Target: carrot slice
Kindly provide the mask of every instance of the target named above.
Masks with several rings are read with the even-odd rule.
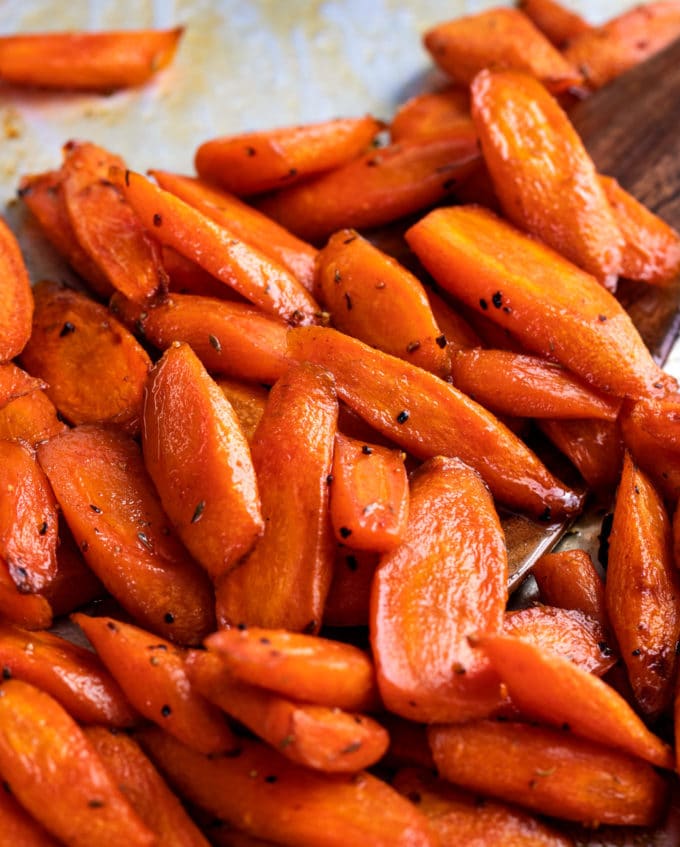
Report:
[[[416,138],[420,139],[451,136],[460,134],[477,135],[470,114],[470,99],[467,87],[459,86],[450,86],[442,90],[416,95],[400,105],[392,119],[389,129],[392,141],[396,142]]]
[[[106,847],[119,847],[122,843],[134,847],[151,847],[155,842],[153,835],[136,814],[111,777],[83,732],[56,701],[45,693],[20,680],[10,680],[2,683],[0,701],[0,772],[21,804],[51,833],[70,847],[85,847],[96,844]]]
[[[151,308],[143,308],[116,295],[111,300],[111,310],[128,326],[134,326],[136,332],[163,351],[178,341],[188,344],[204,365],[212,373],[225,374],[257,382],[272,383],[281,375],[285,367],[286,353],[286,327],[249,305],[189,294],[174,294]]]
[[[335,377],[338,396],[373,426],[416,457],[456,456],[477,470],[499,500],[507,505],[546,519],[576,512],[580,504],[579,497],[559,482],[519,440],[487,411],[452,386],[423,370],[372,348],[334,330],[310,327],[293,330],[288,335],[289,354],[297,360],[314,362],[328,369]]]
[[[47,386],[43,381],[28,374],[11,361],[0,365],[0,408],[1,408],[16,399],[39,389],[43,389]]]
[[[578,737],[571,732],[520,723],[485,720],[454,726],[431,727],[428,732],[436,765],[441,776],[459,786],[529,808],[540,813],[593,825],[604,823],[642,825],[654,824],[662,814],[668,792],[667,783],[649,764],[629,755]]]
[[[66,520],[88,564],[110,592],[133,617],[145,627],[179,643],[197,643],[214,628],[213,597],[208,580],[179,543],[171,529],[143,463],[141,452],[135,442],[123,434],[97,427],[80,427],[55,438],[39,447],[39,460],[49,479]]]
[[[230,230],[218,224],[169,192],[165,191],[138,174],[127,170],[123,178],[118,178],[123,194],[145,226],[162,244],[170,246],[255,304],[268,314],[277,316],[294,325],[315,322],[319,310],[311,295],[290,272],[261,252],[240,239]]]
[[[377,701],[376,679],[372,661],[366,653],[353,645],[315,636],[278,630],[251,628],[223,630],[206,637],[205,645],[220,656],[228,671],[238,679],[278,693],[291,699],[358,712],[373,709]]]
[[[317,262],[316,291],[321,302],[330,313],[333,325],[338,329],[370,345],[446,378],[450,372],[450,363],[445,341],[432,313],[425,291],[418,279],[392,258],[379,250],[353,230],[344,229],[334,234],[319,254]]]
[[[64,616],[89,603],[103,598],[106,593],[104,586],[87,564],[66,523],[62,520],[59,527],[59,536],[57,550],[57,568],[55,576],[45,591],[45,596],[56,617]]]
[[[355,773],[376,763],[386,751],[388,744],[388,734],[376,721],[368,717],[343,711],[337,708],[296,702],[260,688],[238,681],[225,671],[225,665],[215,653],[192,651],[186,659],[186,669],[192,683],[203,695],[275,748],[288,759],[311,768],[329,773]]]
[[[2,823],[2,829],[3,837],[8,845],[21,845],[21,847],[60,847],[59,843],[51,837],[38,821],[29,814],[7,790],[1,790],[0,795],[0,819]]]
[[[559,362],[600,390],[619,396],[640,397],[662,393],[673,388],[675,382],[656,365],[632,322],[616,299],[588,274],[580,270],[546,246],[520,232],[491,213],[477,207],[436,209],[407,231],[407,240],[427,269],[444,288],[476,311],[480,311],[511,332],[531,351]]]
[[[624,443],[637,464],[651,480],[669,503],[676,503],[680,494],[680,441],[675,431],[677,425],[675,416],[680,408],[677,394],[665,398],[637,402],[633,404],[624,404],[620,418],[620,428]]]
[[[77,612],[71,619],[79,625],[95,649],[101,660],[118,683],[132,705],[147,719],[159,724],[166,731],[199,752],[217,754],[232,750],[235,745],[234,738],[221,713],[191,686],[184,665],[186,653],[167,641],[137,627],[108,617],[93,617]]]
[[[575,418],[595,418],[612,421],[616,420],[622,400],[595,391],[561,367],[541,358],[500,350],[468,349],[458,351],[452,358],[452,379],[456,387],[496,414],[521,417],[570,419]]]
[[[615,290],[624,242],[608,200],[589,155],[565,113],[538,81],[526,75],[510,71],[485,71],[476,77],[471,87],[472,114],[495,190],[507,218],[520,228],[536,236],[575,264],[592,274],[610,290]]]
[[[29,338],[34,308],[34,302],[28,275],[18,242],[4,220],[0,217],[0,277],[3,281],[0,290],[0,363],[9,361],[22,352]]]
[[[590,29],[590,25],[578,14],[555,0],[519,0],[518,7],[549,40],[554,45],[560,50],[571,39]]]
[[[289,185],[311,175],[336,168],[359,155],[368,147],[381,128],[381,123],[370,115],[359,118],[342,118],[317,123],[224,137],[205,141],[196,151],[195,164],[198,175],[210,182],[216,183],[237,195],[255,194]]]
[[[413,806],[385,783],[367,773],[348,775],[326,775],[287,761],[284,757],[264,745],[242,738],[239,756],[210,758],[197,754],[154,727],[139,734],[142,745],[180,793],[190,801],[249,834],[292,847],[346,847],[349,843],[370,844],[374,847],[432,847],[436,844],[425,819]]]
[[[580,611],[598,621],[603,627],[608,628],[608,619],[605,603],[604,584],[587,551],[579,549],[571,549],[545,554],[540,557],[532,569],[543,602],[552,606]]]
[[[21,441],[35,447],[40,443],[66,430],[67,426],[59,416],[55,407],[44,390],[36,390],[14,400],[0,409],[0,439],[14,441]]]
[[[480,156],[476,139],[467,136],[455,138],[411,140],[373,150],[335,169],[268,196],[258,203],[258,208],[300,237],[312,242],[320,242],[339,229],[377,227],[434,204],[447,196],[479,166]]]
[[[435,458],[426,463],[412,482],[406,537],[400,546],[382,557],[374,580],[371,601],[371,639],[381,697],[390,711],[425,723],[463,720],[488,715],[500,696],[499,680],[481,654],[467,642],[470,635],[501,631],[507,595],[507,561],[502,529],[487,489],[476,472],[455,459]]]
[[[242,430],[249,444],[251,444],[256,430],[264,412],[269,392],[264,386],[246,383],[242,383],[237,380],[219,377],[215,380],[232,407],[237,417]]]
[[[60,32],[2,36],[0,40],[0,78],[15,84],[56,89],[70,89],[108,93],[113,90],[143,84],[172,60],[183,31],[181,27],[165,30],[136,30],[104,32]]]
[[[133,432],[139,427],[143,390],[150,363],[148,355],[129,332],[115,320],[105,307],[91,300],[83,294],[51,282],[40,282],[34,288],[36,308],[32,335],[22,355],[22,362],[27,371],[48,382],[47,394],[61,413],[74,424],[107,422]]]
[[[151,169],[150,173],[161,187],[175,195],[197,209],[220,225],[232,231],[235,235],[263,252],[289,270],[307,290],[312,290],[316,249],[287,231],[269,218],[231,194],[199,179]]]
[[[509,68],[526,72],[544,83],[553,92],[563,91],[581,82],[581,77],[574,64],[566,60],[560,53],[534,25],[529,18],[518,9],[495,8],[479,14],[463,17],[437,25],[425,33],[423,41],[434,61],[459,84],[470,84],[478,72],[488,67]]]
[[[599,27],[595,27],[573,37],[567,45],[564,52],[565,58],[580,70],[589,89],[597,89],[618,76],[661,50],[680,35],[680,4],[675,0],[660,0],[631,8]]]
[[[426,292],[435,321],[441,330],[451,357],[456,350],[482,346],[482,340],[475,330],[462,314],[440,296],[430,289]]]
[[[370,592],[374,574],[378,564],[380,554],[376,552],[356,550],[340,542],[337,546],[332,580],[323,615],[325,625],[333,627],[367,627],[369,622]]]
[[[57,538],[57,506],[45,474],[37,463],[33,452],[21,443],[0,440],[0,563],[6,567],[18,590],[23,593],[36,593],[44,591],[55,576],[57,568],[56,552]]]
[[[623,459],[623,444],[617,423],[595,419],[558,420],[550,419],[538,420],[538,426],[547,437],[572,463],[590,488],[597,492],[608,493],[615,488],[619,478]]]
[[[670,523],[663,502],[650,481],[633,463],[630,455],[626,453],[621,481],[617,492],[612,529],[609,540],[609,551],[605,596],[608,615],[619,646],[638,705],[643,713],[653,718],[658,717],[671,701],[677,664],[676,644],[680,643],[680,577],[673,559]],[[636,586],[637,590],[631,591],[629,586]]]
[[[518,638],[501,635],[482,635],[479,639],[479,646],[488,656],[494,668],[506,686],[513,703],[524,716],[558,727],[568,724],[574,734],[628,753],[659,767],[674,768],[674,757],[670,749],[663,741],[649,731],[640,718],[619,694],[596,676],[582,669],[570,661]]]
[[[87,727],[84,733],[97,752],[106,768],[136,812],[164,847],[209,847],[208,842],[188,815],[184,808],[138,745],[129,735],[110,731],[103,727]]]
[[[53,621],[52,609],[46,598],[39,594],[21,593],[4,563],[0,561],[0,616],[5,620],[31,630],[41,630],[50,627]]]
[[[145,395],[142,441],[146,466],[155,484],[164,507],[182,540],[195,558],[214,579],[226,574],[251,548],[264,527],[257,481],[248,445],[231,406],[188,345],[178,344],[169,347],[150,375]]]
[[[245,624],[312,632],[318,631],[332,575],[333,551],[329,517],[328,477],[330,473],[338,410],[334,387],[328,373],[313,365],[292,363],[272,389],[251,447],[261,500],[265,531],[240,566],[224,576],[216,587],[218,621],[224,625]]]
[[[333,457],[330,505],[330,516],[338,540],[347,542],[355,548],[382,552],[391,549],[400,543],[406,530],[409,499],[408,481],[402,452],[375,445],[365,444],[337,433]]]
[[[163,262],[164,267],[169,277],[169,291],[173,293],[201,295],[223,300],[246,303],[248,301],[234,289],[226,285],[217,278],[194,262],[184,256],[168,245],[161,245]]]

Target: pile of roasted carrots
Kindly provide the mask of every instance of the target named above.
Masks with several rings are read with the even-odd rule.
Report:
[[[567,116],[571,104],[680,35],[680,2],[656,2],[595,28],[551,0],[524,0],[523,4],[440,24],[423,41],[452,84],[406,102],[388,124],[368,116],[208,140],[196,150],[196,177],[152,170],[150,180],[95,143],[70,141],[54,171],[23,176],[18,193],[48,239],[83,282],[79,289],[44,280],[31,287],[18,244],[7,226],[0,223],[0,664],[0,842],[15,845],[302,847],[585,844],[607,838],[607,824],[649,840],[663,827],[678,765],[672,744],[680,645],[680,396],[676,382],[657,366],[615,294],[619,277],[665,286],[680,274],[680,236],[593,165]],[[96,90],[141,82],[170,59],[180,32],[0,38],[0,80]],[[614,504],[605,580],[584,550],[546,554],[533,569],[542,603],[509,612],[507,554],[498,506],[549,524],[578,514],[587,492]],[[538,432],[574,465],[564,483],[533,450]],[[74,642],[79,630],[94,650]]]

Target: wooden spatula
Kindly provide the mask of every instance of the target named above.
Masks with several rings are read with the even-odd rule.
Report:
[[[623,75],[573,108],[570,117],[601,173],[615,177],[622,186],[676,229],[680,229],[680,40],[664,51]],[[667,360],[680,328],[680,279],[676,284],[665,288],[643,285],[621,284],[618,295],[630,314],[647,345],[660,364]],[[555,545],[567,528],[565,523],[543,527],[518,516],[510,516],[504,520],[509,556],[510,587],[515,588],[540,556]],[[576,531],[587,537],[599,531],[601,515],[591,510],[584,513],[575,526]]]

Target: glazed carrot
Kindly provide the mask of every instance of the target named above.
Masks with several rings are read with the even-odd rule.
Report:
[[[14,441],[19,440],[35,447],[41,442],[66,430],[67,426],[58,415],[56,408],[47,395],[44,390],[36,390],[14,400],[0,409],[0,438]]]
[[[119,789],[81,729],[56,701],[36,688],[17,679],[2,683],[0,701],[0,772],[19,802],[53,835],[70,847],[86,847],[95,843],[104,847],[118,847],[122,844],[137,847],[150,847],[156,843],[153,835],[134,811]]]
[[[129,701],[142,716],[160,725],[164,730],[199,752],[217,754],[234,749],[235,740],[221,713],[191,686],[184,665],[186,653],[169,642],[135,626],[107,617],[93,617],[77,612],[71,618],[82,629],[101,660],[118,683]]]
[[[250,444],[264,412],[268,396],[268,390],[263,386],[239,381],[222,377],[216,378],[217,384],[232,407],[237,417],[243,433]]]
[[[159,349],[165,350],[174,342],[183,342],[189,345],[196,355],[210,372],[225,374],[244,379],[268,383],[274,382],[284,370],[286,355],[286,327],[249,305],[188,294],[173,294],[168,299],[150,308],[142,308],[115,295],[111,302],[111,310],[128,326],[134,326],[137,332]]]
[[[414,767],[427,769],[434,771],[435,767],[428,739],[426,725],[415,723],[387,712],[380,718],[383,724],[389,732],[390,744],[385,763],[394,768]]]
[[[437,25],[424,34],[424,44],[438,66],[460,84],[470,84],[478,72],[488,67],[516,69],[532,75],[545,84],[548,89],[554,92],[563,91],[581,82],[581,76],[575,65],[566,60],[560,53],[519,9],[495,8],[479,14],[463,17]]]
[[[126,734],[113,732],[103,727],[87,727],[84,733],[99,755],[104,765],[118,785],[124,796],[129,800],[135,811],[164,847],[209,847],[208,842],[188,815],[184,808],[133,738]]]
[[[56,502],[44,472],[37,463],[32,450],[19,442],[0,440],[0,561],[7,569],[18,590],[23,593],[36,593],[44,591],[55,576],[57,568],[56,552],[58,515]]]
[[[618,658],[613,648],[608,642],[608,633],[597,621],[579,610],[540,605],[506,613],[503,628],[503,634],[527,641],[540,649],[554,653],[572,662],[585,671],[601,677],[616,663]]]
[[[169,278],[169,289],[170,293],[191,294],[212,297],[217,299],[246,303],[249,302],[234,289],[226,285],[210,273],[168,245],[161,245],[163,264]]]
[[[647,401],[640,401],[633,404],[624,404],[620,418],[620,428],[624,443],[635,461],[654,483],[667,501],[674,504],[680,494],[680,452],[676,428],[675,415],[679,408],[677,395],[673,394],[666,399]]]
[[[31,333],[31,324],[34,308],[34,304],[28,275],[18,242],[4,220],[0,217],[0,276],[2,283],[0,290],[0,363],[9,361],[19,354],[25,346]]]
[[[556,817],[597,825],[604,823],[646,825],[654,824],[661,814],[667,797],[667,784],[651,766],[637,758],[576,736],[571,732],[526,724],[485,720],[457,726],[431,727],[428,732],[436,765],[441,776],[459,786]]]
[[[228,671],[238,679],[300,701],[360,712],[374,708],[377,701],[376,681],[372,661],[366,653],[353,645],[305,634],[251,627],[244,629],[221,630],[206,637],[205,646],[219,655]]]
[[[226,574],[216,586],[218,622],[222,625],[244,624],[311,632],[318,632],[332,575],[333,549],[329,517],[328,477],[330,473],[338,410],[334,387],[330,375],[315,365],[291,363],[284,374],[273,387],[251,446],[253,463],[260,493],[264,531],[252,550],[237,568]]]
[[[468,349],[457,351],[452,357],[452,379],[456,387],[496,414],[522,417],[567,419],[580,418],[596,418],[611,421],[616,420],[622,400],[595,391],[560,366],[540,358],[501,350]]]
[[[464,844],[476,847],[495,847],[502,844],[513,845],[517,847],[572,847],[573,841],[524,812],[501,803],[479,798],[434,776],[430,770],[420,768],[404,768],[397,772],[392,782],[394,788],[413,802],[428,819],[442,844]]]
[[[369,621],[370,590],[373,578],[379,559],[379,554],[372,551],[355,550],[341,543],[337,546],[332,580],[323,614],[324,624],[333,627],[348,627],[367,626]]]
[[[382,557],[373,582],[370,615],[371,640],[381,697],[390,711],[421,722],[458,721],[488,715],[500,697],[499,679],[482,656],[467,640],[477,633],[500,632],[507,598],[507,562],[503,533],[490,496],[480,477],[470,468],[455,459],[434,458],[425,463],[411,484],[408,524],[403,543]]]
[[[329,776],[289,762],[278,753],[262,744],[242,739],[239,756],[210,758],[197,754],[155,728],[140,733],[141,744],[182,796],[216,816],[249,834],[292,847],[345,847],[349,844],[370,844],[374,847],[434,847],[436,843],[423,816],[407,801],[385,783],[367,773]]]
[[[98,723],[114,727],[132,726],[139,718],[118,685],[91,651],[66,639],[47,632],[31,632],[7,622],[0,622],[0,664],[3,670],[3,678],[16,678],[32,684],[48,693],[63,706],[73,719],[81,723]]]
[[[610,290],[615,290],[624,241],[593,163],[565,113],[540,83],[529,76],[512,71],[484,71],[476,77],[471,87],[472,115],[495,190],[506,217],[518,227],[536,236],[575,264],[592,274]]]
[[[59,843],[51,837],[38,821],[29,814],[7,790],[1,790],[0,795],[0,820],[2,824],[2,831],[3,837],[8,845],[21,845],[21,847],[59,847]]]
[[[0,561],[0,617],[4,620],[32,630],[42,630],[51,626],[53,621],[52,610],[48,601],[41,594],[22,593],[10,575],[6,565]]]
[[[489,212],[477,207],[436,209],[407,231],[407,240],[427,269],[440,285],[473,309],[480,311],[514,334],[530,351],[556,360],[600,390],[620,396],[639,397],[662,393],[674,386],[674,381],[656,365],[634,326],[618,301],[591,276],[577,268],[549,248],[530,238]]]
[[[244,725],[288,759],[311,768],[329,773],[355,773],[374,764],[381,758],[388,746],[388,734],[374,719],[332,707],[300,703],[235,679],[225,670],[224,664],[214,652],[191,651],[186,660],[186,670],[193,686],[209,700]]]
[[[623,457],[623,444],[617,423],[597,419],[567,420],[545,419],[538,421],[538,426],[551,442],[571,461],[587,484],[594,491],[608,494],[617,484],[620,474]]]
[[[83,249],[76,237],[64,201],[61,171],[50,171],[43,173],[22,177],[19,184],[18,195],[39,223],[42,232],[50,243],[96,294],[104,298],[111,295],[113,288],[104,274],[98,266]]]
[[[640,710],[652,718],[658,717],[671,701],[677,662],[676,644],[680,641],[680,577],[673,559],[671,527],[663,502],[651,482],[634,464],[627,453],[616,498],[609,550],[605,596],[608,615]],[[637,586],[632,592],[629,586]]]
[[[288,332],[289,354],[295,359],[314,362],[327,368],[335,377],[338,396],[378,430],[416,457],[456,456],[476,469],[501,502],[545,519],[575,512],[579,507],[579,497],[559,482],[519,440],[487,411],[452,386],[415,366],[369,347],[332,329],[302,328]]]
[[[463,86],[449,86],[441,90],[417,95],[400,105],[390,123],[390,136],[393,142],[399,142],[406,139],[443,137],[460,134],[476,135],[470,112],[469,90]]]
[[[404,454],[400,451],[360,442],[337,433],[333,457],[330,505],[330,516],[338,540],[346,542],[355,548],[381,552],[391,549],[400,543],[406,530],[409,502],[408,480],[404,463]]]
[[[145,226],[162,244],[170,246],[255,304],[266,313],[280,318],[294,325],[314,322],[319,310],[311,295],[290,272],[261,252],[240,239],[232,232],[170,193],[156,186],[139,174],[126,170],[124,177],[112,175],[117,178],[126,198]]]
[[[292,184],[312,175],[339,167],[362,153],[371,143],[382,127],[381,122],[368,115],[361,118],[343,118],[316,123],[223,137],[204,142],[196,151],[195,166],[200,177],[223,187],[237,195],[257,194]]]
[[[56,617],[64,616],[87,604],[104,597],[106,592],[100,580],[88,566],[69,529],[65,522],[61,521],[59,527],[59,536],[57,550],[57,568],[54,578],[46,589],[44,594]]]
[[[226,574],[251,548],[264,527],[258,486],[249,448],[233,409],[191,349],[187,344],[172,344],[151,372],[145,393],[142,442],[146,466],[160,496],[161,501],[179,536],[195,558],[214,580]]]
[[[578,68],[583,75],[585,83],[590,89],[597,89],[665,47],[680,35],[680,4],[675,0],[661,0],[636,6],[611,19],[599,27],[595,27],[573,37],[567,45],[564,52],[566,59]]]
[[[0,40],[0,78],[17,85],[57,89],[70,89],[108,93],[116,89],[139,85],[145,82],[172,60],[183,30],[179,27],[167,30],[136,30],[104,32],[58,32],[3,36]]]
[[[119,188],[107,179],[111,167],[125,168],[124,161],[119,157],[92,143],[69,142],[64,148],[65,156],[61,184],[65,206],[76,238],[82,248],[114,288],[135,302],[143,303],[156,294],[167,290],[167,275],[161,261],[161,254],[159,244],[147,234],[132,208],[122,200]]]
[[[432,313],[425,291],[419,280],[391,257],[382,252],[352,229],[344,229],[334,234],[318,255],[315,290],[319,300],[330,313],[332,324],[338,329],[372,346],[417,365],[443,378],[450,375],[450,363],[445,341]]]
[[[489,658],[495,670],[506,686],[513,703],[524,716],[557,727],[568,724],[574,734],[612,748],[626,752],[659,767],[674,768],[674,758],[669,747],[659,738],[650,732],[640,718],[619,694],[596,676],[582,669],[569,660],[515,637],[503,635],[481,635],[478,643]]]
[[[580,15],[555,0],[519,0],[518,7],[549,40],[555,46],[559,49],[564,47],[567,42],[582,33],[588,31],[591,27]]]
[[[599,622],[602,627],[608,627],[608,619],[605,605],[604,584],[587,551],[579,549],[565,549],[558,552],[544,554],[532,568],[543,602],[552,606],[580,611]]]
[[[307,290],[312,290],[316,252],[315,248],[299,239],[261,213],[235,196],[200,179],[151,169],[150,173],[161,187],[177,196],[219,224],[231,230],[235,235],[268,255],[290,271]]]
[[[33,289],[36,305],[32,335],[22,355],[22,363],[26,370],[48,382],[47,394],[63,416],[75,424],[101,422],[111,423],[133,433],[139,427],[143,389],[150,363],[148,355],[129,332],[101,305],[79,292],[45,281],[37,284]]]
[[[190,558],[173,533],[143,463],[141,452],[133,440],[122,434],[99,427],[79,427],[50,440],[39,448],[39,460],[49,479],[66,520],[87,562],[108,590],[142,626],[179,643],[197,643],[214,628],[213,597],[207,578]]]
[[[43,389],[47,386],[43,381],[30,375],[20,368],[13,362],[8,362],[0,365],[0,409],[16,399],[39,389]]]
[[[411,140],[373,150],[343,166],[271,195],[258,203],[258,208],[300,237],[313,242],[321,241],[341,228],[363,228],[380,226],[432,205],[446,197],[477,168],[481,160],[476,140],[469,137]]]
[[[680,235],[664,221],[648,209],[622,187],[612,178],[600,176],[599,180],[606,194],[618,228],[624,240],[621,256],[621,276],[635,280],[641,280],[654,285],[670,285],[680,272]]]
[[[446,341],[450,356],[456,350],[482,346],[481,338],[468,322],[465,317],[439,295],[428,289],[426,293],[434,318]]]

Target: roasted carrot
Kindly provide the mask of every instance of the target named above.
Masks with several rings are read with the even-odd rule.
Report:
[[[136,30],[101,32],[62,32],[6,35],[0,38],[0,78],[17,85],[57,89],[70,89],[108,93],[116,89],[140,85],[148,80],[172,60],[183,31],[181,27],[167,30]]]
[[[338,396],[378,430],[416,457],[456,456],[476,469],[482,476],[496,498],[506,505],[548,519],[577,511],[580,504],[579,497],[559,482],[519,440],[487,411],[452,386],[415,366],[376,350],[332,329],[303,328],[290,331],[288,337],[289,353],[295,359],[314,362],[327,368],[335,377]]]
[[[380,554],[373,551],[355,550],[340,542],[337,546],[332,580],[323,614],[324,624],[333,627],[364,627],[368,625],[369,619],[370,593],[373,577],[378,564]]]
[[[557,730],[523,723],[486,720],[455,726],[431,727],[428,732],[436,766],[441,776],[459,786],[534,810],[540,813],[593,825],[605,823],[647,825],[655,823],[662,813],[668,793],[667,783],[649,764],[629,755],[576,736],[568,730]]]
[[[182,540],[196,559],[214,579],[226,574],[251,548],[264,527],[257,481],[247,442],[232,408],[188,344],[172,344],[151,372],[145,394],[142,441],[146,466],[159,494],[164,507]]]
[[[22,593],[10,575],[6,565],[0,561],[0,615],[3,620],[13,623],[30,630],[42,630],[51,626],[53,621],[52,609],[46,598],[39,594]]]
[[[146,718],[160,725],[163,729],[194,749],[207,754],[220,754],[235,748],[235,740],[222,714],[191,686],[184,665],[186,652],[171,643],[135,626],[107,617],[93,617],[77,612],[71,618],[82,629],[103,663],[121,687],[130,703]]]
[[[626,454],[615,505],[612,529],[609,540],[609,552],[605,596],[608,615],[640,710],[649,717],[657,718],[671,702],[677,665],[676,644],[680,643],[680,580],[672,551],[671,526],[661,497],[644,473],[635,466],[630,456]]]
[[[54,578],[44,592],[56,618],[64,616],[89,603],[103,598],[106,594],[104,586],[95,574],[88,566],[65,521],[61,521],[59,527],[59,536],[57,550],[57,568]]]
[[[168,847],[208,847],[208,843],[177,798],[132,737],[123,733],[114,732],[104,727],[87,727],[84,733],[97,752],[106,768],[138,815],[156,836],[158,843]]]
[[[494,8],[481,13],[438,24],[425,33],[423,41],[434,61],[458,83],[466,85],[471,83],[476,74],[486,68],[508,68],[529,73],[545,84],[553,92],[563,91],[581,82],[581,76],[575,65],[566,60],[560,53],[519,9]]]
[[[580,611],[597,621],[604,627],[608,627],[608,620],[605,603],[604,584],[602,578],[596,569],[588,552],[580,549],[566,549],[556,552],[543,554],[532,569],[543,602],[552,606]]]
[[[41,442],[66,430],[67,426],[59,416],[56,408],[47,395],[44,390],[39,389],[22,396],[12,401],[0,409],[0,438],[15,441],[19,440],[35,447]]]
[[[463,315],[441,296],[432,290],[427,290],[427,295],[434,318],[446,341],[448,350],[452,356],[455,350],[482,346],[482,341],[480,337]]]
[[[193,686],[203,695],[276,749],[287,759],[317,770],[329,773],[355,773],[378,762],[387,748],[389,739],[385,730],[372,718],[332,707],[301,703],[285,698],[266,690],[237,680],[226,671],[224,664],[214,652],[191,651],[186,660],[186,670]]]
[[[169,289],[170,293],[191,294],[212,297],[218,299],[244,303],[249,302],[234,289],[226,285],[195,262],[189,259],[168,245],[161,245],[163,264],[169,278]]]
[[[381,552],[391,549],[400,543],[406,530],[409,504],[409,489],[403,453],[380,446],[363,443],[337,433],[335,441],[332,469],[332,480],[330,492],[330,517],[338,540],[346,542],[356,548]]]
[[[588,22],[575,12],[556,0],[519,0],[518,7],[549,40],[556,48],[561,49],[573,38],[590,29]]]
[[[0,409],[16,399],[39,389],[43,389],[47,386],[40,378],[33,377],[12,362],[8,362],[0,365]]]
[[[447,196],[478,167],[481,160],[476,139],[460,137],[456,138],[410,140],[373,150],[343,166],[267,196],[258,203],[258,208],[300,237],[312,242],[321,242],[334,232],[344,228],[363,228],[380,226],[434,204]]]
[[[539,428],[547,437],[572,463],[590,488],[601,494],[607,494],[615,487],[619,478],[623,459],[623,444],[617,422],[592,419],[561,420],[549,419],[538,420]]]
[[[7,845],[21,845],[21,847],[60,847],[59,843],[50,835],[36,819],[31,816],[7,790],[1,790],[0,795],[0,819],[2,823],[2,835]]]
[[[370,345],[432,372],[444,379],[450,375],[449,354],[441,332],[435,320],[424,289],[419,280],[396,261],[381,251],[353,230],[345,229],[334,234],[318,255],[315,288],[319,300],[330,313],[331,322],[338,329]]]
[[[390,123],[390,136],[393,142],[416,138],[422,139],[458,135],[476,135],[470,112],[469,90],[464,86],[449,86],[441,90],[416,95],[400,105]]]
[[[215,381],[231,405],[237,417],[243,433],[250,444],[264,412],[268,396],[268,389],[263,386],[218,376]]]
[[[245,624],[310,632],[318,632],[332,574],[333,548],[329,517],[329,484],[338,410],[334,386],[329,374],[315,365],[291,363],[288,369],[272,388],[262,418],[253,438],[251,449],[261,500],[264,531],[252,550],[237,568],[226,574],[216,586],[218,622],[223,625]]]
[[[20,803],[53,835],[70,847],[90,847],[95,843],[104,847],[118,847],[122,844],[137,847],[150,847],[156,843],[153,835],[134,811],[106,769],[81,729],[53,698],[25,682],[10,679],[0,686],[0,774]]]
[[[361,154],[371,143],[381,128],[381,123],[369,115],[359,118],[343,118],[316,123],[218,138],[204,142],[196,151],[195,164],[199,176],[223,187],[237,195],[247,195],[260,193],[292,184],[317,173],[334,169]]]
[[[79,292],[45,280],[34,287],[36,308],[32,335],[22,354],[22,363],[28,372],[48,382],[47,393],[61,414],[74,424],[106,422],[132,432],[139,428],[144,385],[150,364],[149,356],[129,332],[101,305]]]
[[[671,391],[676,381],[662,372],[653,360],[631,320],[615,298],[590,276],[547,247],[525,235],[489,212],[477,207],[436,209],[407,231],[407,240],[427,269],[440,285],[469,306],[491,318],[502,327],[509,329],[529,350],[557,361],[600,390],[620,396],[642,397]]]
[[[160,188],[138,174],[126,170],[124,176],[113,174],[123,191],[124,196],[133,208],[145,226],[162,244],[170,246],[262,309],[266,313],[278,317],[294,325],[315,322],[319,311],[318,307],[307,290],[288,270],[239,238],[232,232],[167,191]]]
[[[20,248],[16,238],[4,220],[0,217],[0,277],[3,281],[0,290],[0,363],[9,361],[21,353],[27,342],[31,333],[31,324],[34,308],[34,303],[29,279]]]
[[[381,697],[390,711],[423,722],[457,721],[488,715],[500,696],[500,683],[482,654],[467,641],[477,633],[500,632],[507,598],[507,561],[502,530],[490,496],[479,475],[456,459],[435,458],[426,463],[411,483],[408,525],[403,543],[382,557],[374,579],[371,600],[371,639]]]
[[[373,662],[365,652],[349,644],[315,636],[284,631],[250,627],[243,629],[222,630],[207,637],[205,645],[220,656],[228,671],[239,679],[293,699],[358,712],[374,709],[378,700]]]
[[[125,435],[99,427],[80,427],[52,439],[39,447],[39,460],[49,479],[66,520],[87,562],[108,590],[141,625],[174,641],[195,644],[214,628],[213,596],[208,580],[177,540],[147,473],[137,444]]]
[[[620,269],[624,240],[594,166],[583,144],[563,110],[538,81],[527,75],[513,71],[484,71],[476,77],[471,87],[471,105],[473,118],[496,193],[507,218],[520,228],[536,236],[575,264],[592,274],[610,290],[614,290]]]
[[[290,271],[306,289],[312,290],[316,252],[315,248],[301,240],[237,197],[202,180],[157,170],[150,170],[152,175],[161,188],[171,192],[221,225],[231,230],[235,235],[268,255]]]
[[[675,416],[680,409],[677,394],[659,400],[641,401],[631,404],[624,404],[620,418],[620,428],[625,446],[635,461],[654,483],[667,501],[672,504],[676,503],[680,494],[680,440],[675,432],[676,427]]]
[[[560,366],[540,358],[503,350],[478,349],[458,350],[452,357],[452,379],[456,387],[496,414],[521,417],[569,419],[578,418],[596,418],[614,422],[621,406],[620,398],[610,397],[594,390]]]
[[[436,843],[425,818],[407,801],[385,783],[367,773],[327,776],[287,761],[277,752],[261,744],[242,739],[239,756],[208,758],[192,751],[155,728],[139,734],[142,745],[182,796],[216,816],[252,835],[295,847],[345,847],[351,843],[370,844],[374,847],[433,847]]]

